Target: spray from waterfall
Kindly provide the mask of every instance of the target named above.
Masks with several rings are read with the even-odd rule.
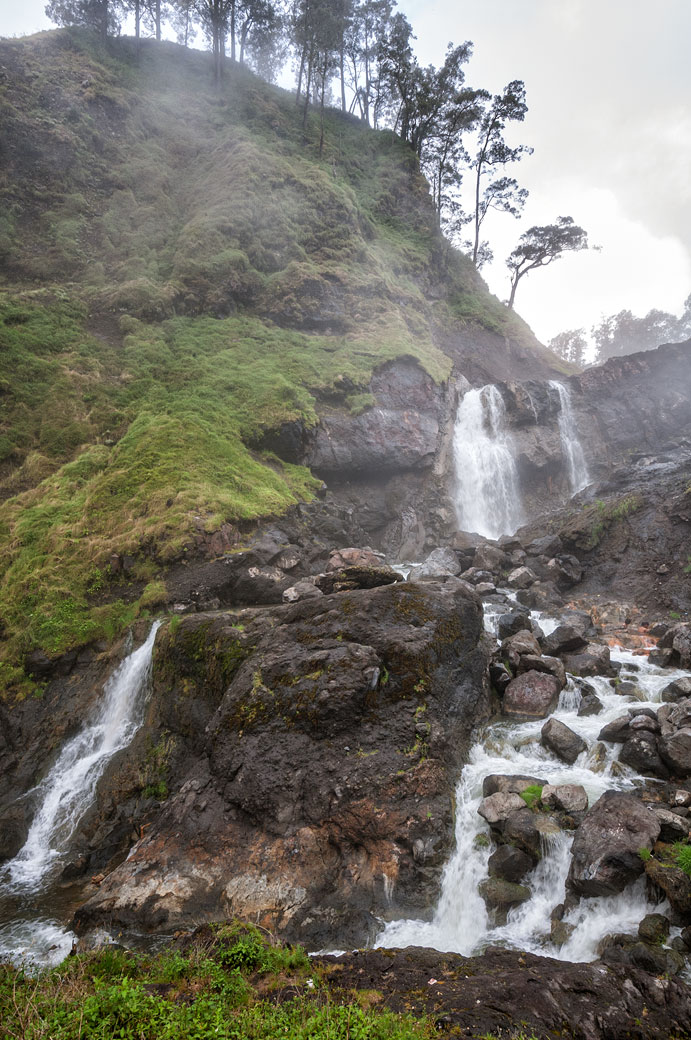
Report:
[[[518,475],[513,444],[506,420],[505,406],[497,386],[487,385],[479,389],[472,389],[465,394],[460,404],[455,422],[453,443],[457,491],[457,508],[459,527],[463,530],[494,539],[514,532],[523,521]]]
[[[569,389],[563,384],[557,381],[550,381],[549,385],[558,391],[560,403],[560,410],[558,421],[563,455],[566,459],[569,482],[572,496],[590,484],[590,479],[583,449],[580,442]]]

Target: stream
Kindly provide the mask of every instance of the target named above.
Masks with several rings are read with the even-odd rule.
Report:
[[[652,904],[647,897],[643,878],[616,896],[584,899],[562,920],[574,929],[568,941],[558,946],[550,940],[550,914],[564,900],[573,832],[565,831],[543,839],[542,860],[521,882],[532,890],[531,899],[509,911],[506,925],[493,925],[477,886],[488,876],[487,863],[493,847],[483,836],[489,835],[486,823],[478,814],[484,778],[490,774],[529,775],[553,784],[582,784],[592,805],[606,790],[632,790],[641,780],[633,770],[617,761],[618,745],[596,741],[602,726],[625,713],[629,706],[659,708],[661,689],[686,672],[649,665],[647,657],[622,648],[611,650],[611,660],[621,665],[620,679],[636,684],[635,696],[621,696],[605,676],[588,678],[604,708],[598,715],[578,717],[581,690],[570,676],[553,716],[582,737],[589,744],[573,765],[566,765],[539,743],[544,719],[522,722],[498,718],[486,727],[473,747],[456,789],[456,847],[443,873],[440,900],[431,920],[399,920],[388,923],[375,941],[379,947],[425,946],[466,955],[478,954],[489,945],[498,945],[570,961],[595,961],[598,943],[607,933],[635,931],[640,920],[648,913],[668,911],[667,903]],[[495,635],[497,617],[511,607],[510,603],[502,605],[485,604],[485,627]],[[558,623],[534,610],[530,616],[548,636]]]

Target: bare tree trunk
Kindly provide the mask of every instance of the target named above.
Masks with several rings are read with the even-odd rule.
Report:
[[[310,48],[310,52],[307,67],[307,74],[305,94],[305,99],[303,109],[303,118],[302,122],[303,130],[306,129],[309,105],[314,60],[313,49],[313,44]]]
[[[236,57],[236,4],[235,0],[232,0],[230,7],[230,26],[231,48],[231,61],[235,63]]]
[[[475,190],[475,219],[474,223],[475,229],[473,254],[472,258],[473,264],[476,264],[479,250],[480,222],[480,193],[481,165],[478,161]],[[512,298],[514,290],[512,290]]]
[[[515,274],[512,280],[510,297],[507,305],[509,309],[513,309],[515,299],[516,291],[520,275]]]
[[[299,104],[300,100],[303,76],[305,68],[306,53],[307,49],[307,44],[305,43],[302,48],[300,60],[298,79],[296,97],[296,104]]]
[[[159,43],[161,40],[161,0],[156,0],[155,19],[155,23],[156,39]]]
[[[341,95],[342,111],[343,113],[347,112],[345,90],[345,65],[344,46],[342,41],[340,51],[340,75]]]

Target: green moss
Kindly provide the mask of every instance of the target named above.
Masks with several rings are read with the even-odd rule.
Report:
[[[524,800],[529,809],[535,808],[540,802],[543,789],[541,785],[534,784],[527,787],[520,793],[520,797]]]

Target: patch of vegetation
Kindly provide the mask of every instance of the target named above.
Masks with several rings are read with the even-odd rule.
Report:
[[[10,966],[0,966],[0,1017],[4,1035],[33,1040],[49,1037],[53,1040],[177,1040],[181,1037],[197,1038],[218,1037],[228,1040],[273,1040],[277,1037],[311,1040],[426,1040],[435,1035],[431,1022],[378,1009],[370,999],[343,1004],[335,1002],[302,949],[274,946],[255,928],[233,925],[207,929],[184,951],[173,949],[152,957],[137,956],[120,949],[105,949],[89,954],[70,957],[57,968],[34,977]]]
[[[647,862],[651,859],[652,855],[651,850],[645,847],[643,847],[638,850],[638,855],[642,862]]]
[[[527,787],[520,793],[520,797],[524,800],[527,806],[532,809],[536,807],[540,803],[543,788],[542,785],[532,784]]]
[[[368,384],[374,369],[396,358],[414,359],[436,382],[448,379],[452,361],[435,345],[436,329],[480,325],[540,352],[527,327],[491,297],[469,259],[451,249],[439,234],[428,189],[410,149],[389,132],[376,132],[334,111],[327,113],[323,154],[314,122],[304,131],[293,98],[238,67],[219,92],[210,92],[208,56],[168,45],[133,47],[125,40],[110,41],[107,50],[79,30],[63,30],[29,39],[0,41],[0,63],[9,72],[0,102],[8,160],[0,181],[0,255],[7,256],[0,293],[0,500],[0,685],[29,693],[21,662],[36,648],[52,656],[97,639],[112,639],[136,618],[160,610],[165,603],[164,570],[223,522],[240,525],[283,512],[312,495],[318,484],[307,471],[262,450],[285,422],[313,426],[321,401],[358,415],[374,403]],[[125,571],[112,563],[120,557],[135,561]],[[441,289],[430,303],[430,281]]]
[[[672,847],[672,854],[676,864],[687,876],[691,877],[691,844],[684,842],[677,842]]]

